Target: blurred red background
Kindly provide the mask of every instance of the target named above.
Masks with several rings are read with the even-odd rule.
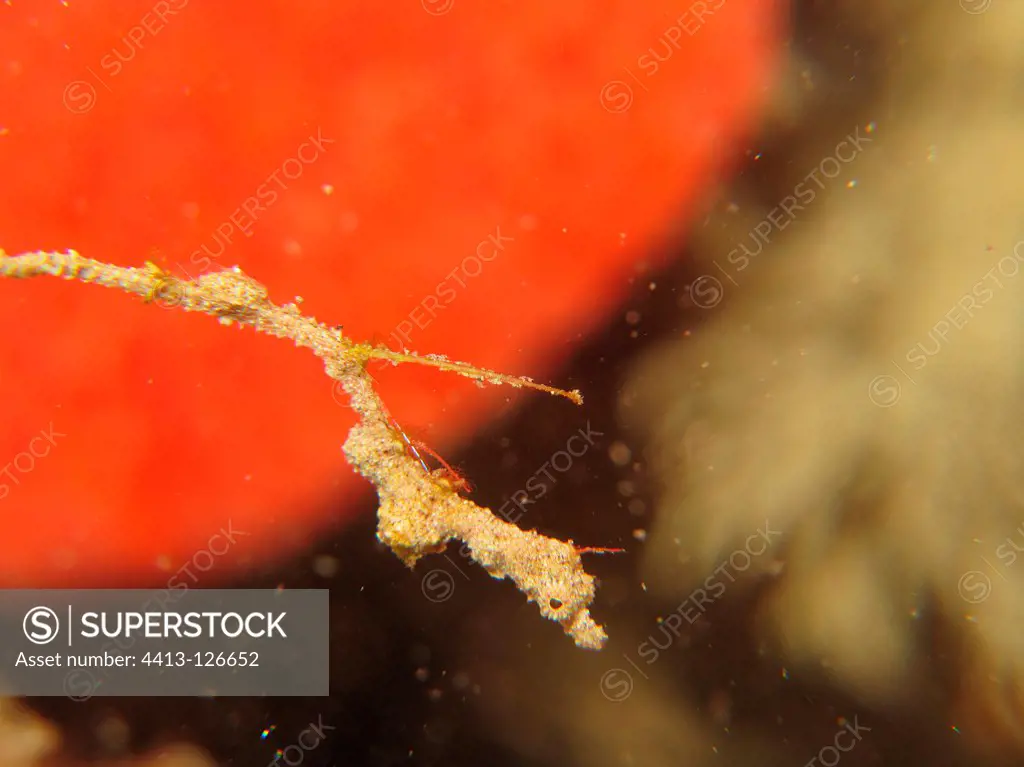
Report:
[[[0,244],[7,252],[74,248],[84,255],[131,266],[153,259],[180,276],[238,264],[283,303],[302,295],[306,311],[358,338],[370,338],[544,379],[653,263],[651,246],[688,214],[698,196],[744,147],[771,80],[784,17],[779,0],[707,0],[701,3],[541,2],[265,3],[213,7],[179,0],[149,3],[101,1],[90,4],[10,3],[0,9],[0,162],[4,170]],[[279,341],[96,288],[41,280],[0,283],[0,394],[7,413],[0,439],[0,505],[8,547],[0,561],[1,586],[161,585],[190,561],[212,579],[286,555],[338,520],[325,501],[364,488],[339,451],[353,417],[313,356]],[[405,429],[443,452],[523,396],[422,369],[375,369],[388,408]]]

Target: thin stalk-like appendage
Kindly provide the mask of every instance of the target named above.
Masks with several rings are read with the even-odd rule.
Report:
[[[413,352],[397,352],[381,346],[356,345],[355,350],[371,358],[390,360],[397,364],[408,363],[431,366],[443,371],[450,372],[478,381],[498,385],[506,385],[516,388],[528,388],[566,398],[581,406],[583,402],[582,394],[577,390],[569,391],[537,383],[526,377],[513,376],[475,367],[467,363],[451,361],[439,355],[427,355],[421,356]]]
[[[196,283],[178,278],[149,261],[144,268],[118,267],[82,257],[73,250],[63,254],[43,252],[28,253],[17,257],[4,257],[0,270],[0,277],[25,278],[44,274],[117,288],[139,295],[148,301],[161,301],[165,303],[180,303],[185,310],[207,310],[183,300],[190,295],[189,287]],[[396,352],[381,346],[357,343],[341,336],[341,343],[346,346],[352,359],[386,359],[396,364],[407,363],[429,366],[485,383],[530,389],[566,398],[580,406],[583,402],[581,393],[577,390],[569,391],[538,383],[527,377],[513,376],[473,366],[467,363],[450,361],[441,355],[419,355],[413,352]]]

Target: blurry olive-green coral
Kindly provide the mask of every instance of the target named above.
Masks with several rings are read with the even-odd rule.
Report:
[[[865,701],[908,706],[934,673],[932,649],[920,617],[936,617],[969,648],[962,666],[951,671],[962,683],[950,702],[978,721],[1009,723],[999,735],[1024,747],[1024,710],[1004,691],[1024,685],[1024,565],[998,555],[999,546],[1024,551],[1020,506],[1024,493],[1024,192],[1021,181],[1024,99],[1019,98],[1019,73],[1024,70],[1024,8],[995,3],[982,17],[954,3],[942,8],[914,4],[912,34],[894,24],[881,49],[898,50],[882,75],[878,97],[859,112],[816,115],[816,139],[797,150],[767,196],[738,185],[703,231],[697,269],[707,274],[689,287],[701,324],[690,334],[654,349],[636,370],[622,410],[627,421],[643,428],[661,491],[646,551],[644,582],[664,600],[691,601],[691,610],[769,584],[756,613],[764,638],[777,644],[793,668],[817,671]],[[767,523],[781,533],[761,555],[748,550],[748,538]],[[865,124],[872,128],[859,153],[839,144]],[[876,9],[880,31],[893,10]],[[792,195],[800,207],[779,205]]]

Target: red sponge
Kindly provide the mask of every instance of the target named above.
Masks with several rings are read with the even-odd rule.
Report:
[[[181,275],[237,265],[269,287],[276,302],[303,296],[306,311],[353,334],[518,374],[547,378],[572,344],[613,308],[650,257],[649,246],[686,212],[755,124],[780,46],[784,4],[776,0],[550,2],[297,3],[278,0],[242,5],[100,0],[90,4],[15,4],[0,11],[0,167],[4,168],[0,245],[9,252],[73,248],[86,256],[133,266],[154,258]],[[0,438],[0,505],[7,544],[0,560],[0,586],[161,585],[184,565],[208,581],[285,556],[340,520],[325,501],[364,488],[339,451],[353,419],[316,358],[286,343],[88,286],[43,279],[0,283],[0,396],[6,415]],[[388,408],[404,427],[442,452],[520,397],[427,370],[376,370]]]

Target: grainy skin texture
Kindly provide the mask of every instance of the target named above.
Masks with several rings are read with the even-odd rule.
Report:
[[[606,638],[604,630],[592,621],[587,608],[595,597],[594,579],[583,570],[579,554],[573,544],[557,541],[531,531],[523,531],[457,494],[448,482],[425,477],[421,464],[406,454],[404,446],[382,420],[367,420],[351,429],[344,448],[349,461],[377,487],[380,498],[378,536],[411,568],[424,555],[443,551],[450,540],[459,539],[467,545],[470,557],[496,578],[510,577],[547,618],[559,622],[580,647],[600,650]],[[371,395],[372,389],[361,376],[346,382],[345,388],[355,402]]]
[[[195,281],[181,281],[149,263],[145,268],[123,268],[84,258],[71,251],[65,254],[38,252],[8,258],[0,251],[0,276],[19,279],[45,275],[121,289],[150,301],[160,300],[189,312],[201,312],[218,317],[222,324],[239,323],[310,349],[325,362],[327,374],[341,383],[360,422],[351,429],[343,450],[352,466],[377,487],[380,499],[378,536],[411,568],[421,556],[442,551],[452,538],[466,542],[471,557],[496,578],[509,577],[538,606],[543,616],[559,623],[581,648],[600,649],[607,635],[590,617],[588,608],[595,595],[593,578],[585,572],[575,546],[522,530],[458,495],[452,484],[429,475],[422,464],[408,456],[364,365],[372,357],[430,364],[481,381],[536,389],[582,403],[581,395],[434,357],[415,357],[355,343],[336,330],[302,314],[294,303],[278,307],[269,300],[266,288],[236,268],[206,275]]]

